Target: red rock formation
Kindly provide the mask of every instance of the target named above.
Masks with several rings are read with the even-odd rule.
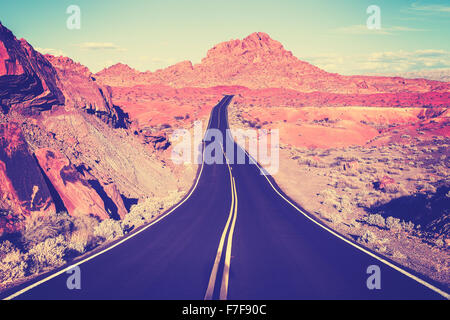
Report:
[[[145,83],[145,76],[151,75],[151,72],[140,72],[132,68],[127,65],[120,63],[114,65],[97,73],[94,77],[103,79],[107,78],[111,80],[103,83],[113,86],[127,86],[133,83]]]
[[[0,105],[4,113],[7,113],[12,107],[24,115],[30,115],[38,113],[43,110],[51,109],[55,105],[62,105],[64,102],[64,97],[57,85],[57,75],[51,64],[39,53],[34,50],[25,40],[17,40],[9,30],[0,24]]]
[[[110,211],[110,215],[111,217],[114,213],[121,219],[123,219],[127,213],[128,212],[126,208],[120,193],[116,185],[112,183],[108,184],[103,185],[104,190],[110,200],[111,200],[111,204],[115,204],[114,205],[112,209]],[[113,210],[117,211],[113,212]],[[116,208],[114,208],[115,205]]]
[[[0,234],[20,230],[26,217],[37,211],[43,212],[66,210],[73,216],[92,215],[102,218],[123,219],[128,211],[122,199],[122,194],[134,200],[151,194],[156,197],[165,192],[161,185],[170,189],[177,188],[178,182],[170,173],[161,168],[161,162],[149,157],[139,140],[125,131],[114,128],[128,128],[127,114],[112,102],[111,89],[98,83],[88,68],[65,57],[44,56],[38,53],[24,40],[17,40],[10,31],[0,24],[0,105],[1,109],[0,116]],[[163,148],[164,144],[152,132],[151,142],[157,148]],[[104,124],[92,115],[102,118]],[[177,72],[175,67],[169,74]],[[80,167],[88,168],[85,173]],[[20,126],[13,123],[20,120]],[[164,132],[159,136],[167,138]],[[53,105],[64,105],[58,108]]]
[[[111,98],[111,92],[109,87],[98,84],[94,76],[87,67],[75,62],[69,58],[65,57],[55,57],[50,54],[45,56],[57,71],[60,81],[60,87],[66,98],[66,105],[83,109],[90,113],[93,113],[107,123],[117,126],[121,123],[124,125],[123,119],[124,115],[120,113],[120,109],[114,107]]]
[[[88,214],[96,216],[101,219],[105,219],[109,218],[109,214],[105,211],[103,200],[78,171],[73,167],[68,159],[57,151],[44,148],[36,150],[35,154],[43,171],[61,198],[69,214],[73,216],[80,216]]]
[[[192,66],[190,62],[184,62],[153,73],[149,72],[139,73],[123,65],[110,67],[96,74],[103,83],[115,86],[131,86],[139,84],[169,84],[176,87],[209,87],[222,85],[231,86],[244,86],[251,89],[272,88],[285,88],[304,93],[311,93],[318,92],[337,95],[342,94],[347,95],[395,94],[422,93],[449,94],[450,84],[422,79],[405,79],[397,77],[344,76],[327,72],[297,58],[289,51],[285,50],[281,43],[272,39],[266,33],[254,33],[242,40],[233,40],[221,43],[208,51],[207,55],[199,64]]]
[[[0,124],[0,235],[4,232],[12,232],[20,228],[20,223],[32,212],[46,212],[55,211],[55,206],[52,197],[35,159],[30,153],[21,131],[18,125],[14,123],[8,123],[6,124]]]
[[[385,176],[380,179],[380,180],[375,183],[375,187],[380,190],[385,190],[388,185],[392,185],[395,184],[395,180],[392,178],[388,176]]]

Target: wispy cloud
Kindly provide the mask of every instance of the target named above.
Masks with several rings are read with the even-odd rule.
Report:
[[[323,54],[310,57],[301,57],[305,60],[326,70],[326,71],[347,74],[381,73],[392,72],[406,72],[418,70],[442,68],[450,68],[450,51],[433,49],[423,49],[425,50],[407,51],[393,51],[375,52],[370,54],[362,55],[341,56],[335,53]]]
[[[109,50],[122,51],[126,51],[126,49],[124,49],[110,42],[85,42],[83,43],[77,45],[77,46],[82,49],[91,50]]]
[[[421,4],[418,2],[414,2],[416,3],[412,3],[410,9],[417,12],[428,13],[443,13],[450,14],[450,5],[434,4]]]
[[[36,47],[35,50],[36,50],[42,54],[49,54],[55,56],[61,56],[65,55],[63,51],[58,49],[48,48],[44,48]]]
[[[424,29],[420,29],[408,27],[400,26],[393,26],[383,27],[379,30],[375,29],[370,29],[365,25],[353,25],[351,26],[347,26],[338,28],[333,30],[333,33],[336,33],[350,35],[394,35],[401,32],[414,32],[427,31]]]

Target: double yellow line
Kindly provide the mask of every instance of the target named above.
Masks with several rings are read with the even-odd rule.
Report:
[[[235,180],[232,174],[232,170],[230,166],[222,145],[221,145],[228,168],[230,176],[231,191],[232,199],[231,206],[228,218],[220,240],[215,260],[210,277],[207,290],[204,299],[207,300],[212,300],[218,271],[224,250],[225,240],[227,238],[225,257],[224,266],[220,290],[220,300],[226,300],[228,293],[228,287],[230,267],[231,256],[233,236],[234,232],[237,215],[238,197],[237,199],[236,185]]]

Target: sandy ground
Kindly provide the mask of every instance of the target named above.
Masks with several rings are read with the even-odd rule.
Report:
[[[327,135],[321,135],[323,124],[317,122],[318,113],[311,108],[300,111],[274,107],[257,114],[255,122],[249,121],[249,114],[255,114],[251,107],[235,104],[228,110],[231,129],[259,128],[280,130],[280,167],[274,178],[283,191],[314,216],[330,227],[348,238],[356,241],[380,254],[445,285],[450,286],[450,250],[448,206],[450,138],[439,136],[425,137],[419,134],[415,137],[405,135],[399,142],[381,146],[370,145],[379,137],[375,125],[380,126],[386,119],[381,118],[366,130],[366,135],[359,135],[348,140],[342,137],[356,135],[353,125],[346,127],[344,122],[350,120],[345,109],[331,111],[327,118],[335,120],[326,127],[344,132],[341,136],[332,135],[327,148]],[[409,109],[388,112],[390,126],[416,124],[419,120],[415,115],[418,111]],[[314,128],[300,139],[288,135],[292,126],[304,127]],[[375,110],[351,109],[351,117],[360,121],[356,114],[379,117]],[[299,118],[291,115],[310,113],[309,118],[302,117],[304,122],[298,124]],[[317,108],[322,115],[327,111],[322,108]],[[270,114],[273,118],[265,119],[265,114]],[[313,147],[308,141],[317,141]]]

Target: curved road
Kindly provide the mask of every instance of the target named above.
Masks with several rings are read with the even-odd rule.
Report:
[[[417,276],[343,238],[311,218],[280,191],[272,179],[261,175],[259,165],[251,164],[246,155],[246,164],[228,164],[225,154],[232,154],[224,145],[218,152],[223,164],[203,164],[196,183],[188,196],[176,207],[158,220],[110,247],[78,262],[81,272],[81,290],[69,290],[65,284],[69,276],[64,269],[48,274],[2,294],[1,298],[30,299],[195,299],[289,299],[448,299],[448,294]],[[228,127],[227,108],[233,96],[227,96],[212,110],[209,128],[217,128],[225,135]],[[367,268],[373,265],[380,266],[381,290],[369,290],[366,284],[368,277]],[[206,151],[211,142],[206,141]],[[235,153],[239,147],[234,144]]]

